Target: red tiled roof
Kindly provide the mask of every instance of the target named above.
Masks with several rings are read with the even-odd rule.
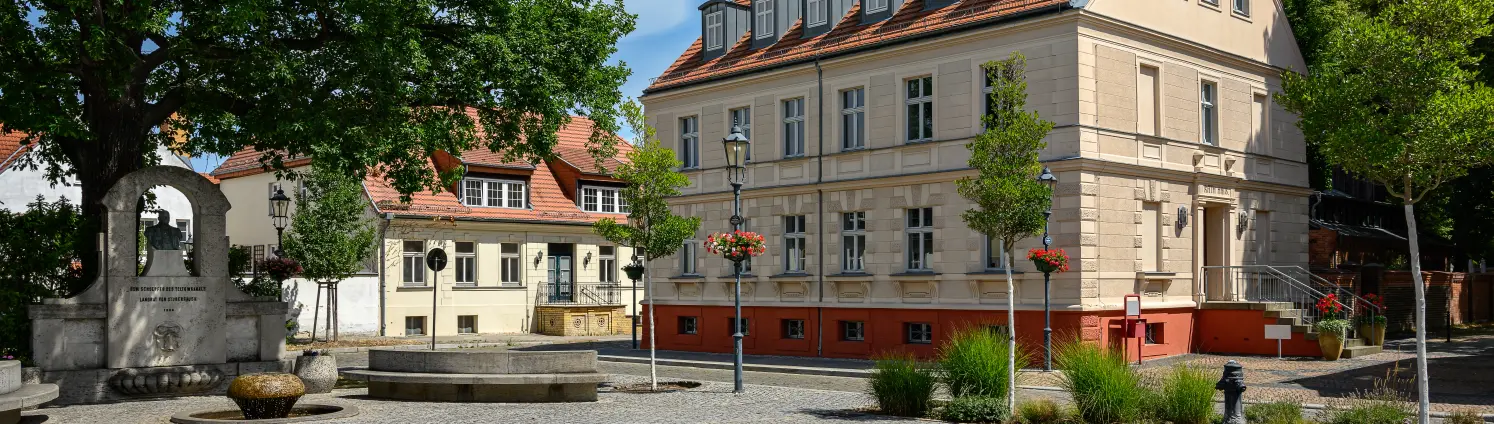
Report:
[[[783,34],[782,38],[772,46],[754,50],[750,48],[750,32],[742,37],[725,56],[703,62],[702,40],[698,39],[660,76],[644,91],[654,92],[729,75],[744,73],[889,42],[910,40],[916,37],[956,27],[985,23],[1044,8],[1066,5],[1071,0],[965,0],[953,5],[927,11],[923,10],[923,0],[909,0],[889,19],[865,25],[860,24],[860,1],[856,3],[830,32],[809,38],[802,38],[802,19]]]
[[[222,181],[208,173],[204,173],[200,172],[199,174],[210,182],[215,185],[219,184]]]
[[[11,165],[21,158],[21,156],[31,149],[34,144],[30,144],[22,145],[22,141],[26,138],[26,134],[19,132],[12,132],[6,133],[0,128],[0,174],[9,169]]]
[[[463,204],[455,193],[443,190],[439,192],[422,191],[411,194],[409,202],[401,202],[400,195],[377,170],[370,170],[364,181],[364,187],[378,211],[405,215],[460,219],[497,219],[542,222],[590,223],[605,217],[612,217],[624,222],[626,216],[617,214],[593,214],[582,211],[575,203],[573,190],[563,190],[561,184],[576,184],[572,181],[563,182],[551,165],[567,166],[588,175],[601,176],[595,180],[616,181],[605,176],[623,162],[617,158],[632,150],[631,144],[619,139],[617,145],[619,156],[602,159],[602,167],[598,168],[587,147],[595,123],[584,117],[572,117],[571,122],[558,131],[558,142],[553,149],[556,160],[539,162],[533,165],[526,162],[502,160],[502,152],[492,152],[483,147],[462,152],[459,158],[463,164],[515,169],[529,176],[529,197],[532,209],[518,209],[491,207],[470,207]],[[227,159],[211,174],[223,180],[266,172],[258,162],[260,153],[246,148]],[[302,160],[286,160],[287,166],[300,166]],[[576,179],[573,171],[566,179]]]

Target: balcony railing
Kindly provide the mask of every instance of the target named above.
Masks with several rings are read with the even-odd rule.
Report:
[[[616,283],[598,283],[594,282],[584,283],[579,282],[569,283],[547,283],[540,284],[537,291],[537,304],[546,305],[606,306],[619,306],[623,304],[622,288]]]

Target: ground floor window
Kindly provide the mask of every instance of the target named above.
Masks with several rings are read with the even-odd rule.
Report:
[[[1159,344],[1163,342],[1163,324],[1159,323],[1151,323],[1145,325],[1145,338],[1144,340],[1145,344]]]
[[[749,318],[740,318],[739,320],[729,317],[728,318],[728,329],[730,334],[735,335],[738,330],[738,325],[740,325],[741,330],[740,332],[745,336],[749,335],[750,325]]]
[[[840,327],[843,341],[864,341],[865,322],[861,321],[840,321]]]
[[[928,344],[932,343],[932,326],[928,323],[905,323],[906,332],[906,342],[912,344]]]
[[[697,317],[678,317],[678,330],[679,334],[688,334],[692,335],[698,333],[697,324]]]
[[[422,316],[407,316],[405,319],[405,336],[413,336],[426,335],[426,317]]]
[[[805,321],[800,319],[787,319],[783,321],[783,338],[788,339],[805,339]]]
[[[463,315],[457,317],[458,329],[458,333],[467,334],[473,334],[477,333],[477,316],[473,315]]]

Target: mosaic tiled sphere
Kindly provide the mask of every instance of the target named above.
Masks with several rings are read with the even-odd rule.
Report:
[[[231,383],[227,394],[239,407],[245,419],[266,419],[287,418],[297,400],[305,394],[306,390],[300,378],[293,374],[283,373],[257,373],[237,376]]]

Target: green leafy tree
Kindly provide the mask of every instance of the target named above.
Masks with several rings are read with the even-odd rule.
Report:
[[[28,306],[48,297],[56,297],[68,294],[67,288],[78,284],[82,278],[76,265],[75,245],[88,234],[78,230],[81,218],[78,208],[64,198],[49,203],[39,197],[23,213],[0,210],[0,355],[10,355],[26,360],[31,354],[31,323],[27,310]]]
[[[1355,175],[1379,183],[1404,205],[1412,273],[1419,276],[1421,271],[1414,206],[1441,185],[1465,175],[1470,169],[1494,163],[1494,91],[1479,82],[1476,69],[1482,58],[1469,50],[1478,39],[1488,37],[1493,28],[1494,0],[1441,1],[1433,0],[1342,0],[1346,11],[1330,30],[1325,31],[1308,74],[1287,73],[1284,78],[1284,92],[1277,97],[1286,108],[1300,115],[1299,125],[1327,161]],[[1428,422],[1428,384],[1425,337],[1425,285],[1415,283],[1420,423]]]
[[[320,283],[336,283],[351,277],[361,269],[374,250],[376,233],[368,214],[368,205],[360,179],[314,162],[312,171],[304,179],[306,193],[298,193],[290,230],[285,236],[282,248],[285,256],[297,260],[301,268],[300,277]],[[336,305],[329,305],[328,322],[336,322]]]
[[[681,194],[680,188],[690,185],[688,177],[676,171],[682,164],[672,151],[664,147],[655,136],[655,130],[647,124],[641,106],[632,100],[622,104],[622,116],[636,136],[635,148],[626,154],[626,161],[617,168],[613,175],[627,184],[618,194],[630,207],[627,222],[623,224],[612,218],[604,218],[594,223],[594,232],[611,242],[634,247],[636,255],[641,255],[647,269],[653,260],[672,255],[681,247],[684,241],[694,236],[700,225],[699,217],[680,217],[671,211],[667,199]],[[653,390],[657,390],[657,377],[654,306],[649,275],[644,273],[645,297],[648,301],[648,324],[651,384]]]
[[[87,228],[98,229],[101,198],[122,176],[156,162],[155,151],[163,145],[189,155],[228,154],[252,147],[263,164],[279,169],[286,158],[317,155],[322,165],[359,177],[376,165],[402,194],[435,189],[456,181],[457,173],[438,174],[427,166],[430,153],[484,147],[519,160],[549,156],[559,128],[574,114],[586,115],[598,124],[592,135],[594,155],[611,157],[621,85],[630,73],[624,63],[608,63],[620,38],[633,30],[635,17],[625,12],[621,2],[598,0],[440,0],[306,1],[295,0],[149,1],[19,0],[0,4],[0,131],[24,133],[38,154],[22,158],[21,166],[43,168],[52,182],[78,181]],[[90,273],[97,269],[92,237],[83,239],[78,251]]]
[[[973,153],[967,164],[977,171],[977,175],[956,180],[958,193],[973,203],[975,207],[962,213],[962,218],[972,230],[999,241],[1003,252],[1003,268],[1007,270],[1008,293],[1015,293],[1010,269],[1015,259],[1015,241],[1040,234],[1045,222],[1044,212],[1050,207],[1050,191],[1035,179],[1042,169],[1038,154],[1046,145],[1044,139],[1054,126],[1052,122],[1041,119],[1037,113],[1025,110],[1027,83],[1025,79],[1026,59],[1020,52],[1013,52],[1008,59],[989,62],[983,65],[991,82],[992,92],[988,99],[990,106],[982,120],[986,130],[965,146]],[[1014,300],[1008,295],[1009,371],[1015,373],[1015,333]],[[1008,407],[1013,409],[1015,388],[1008,390]],[[1013,374],[1007,380],[1013,385],[1016,379]]]

